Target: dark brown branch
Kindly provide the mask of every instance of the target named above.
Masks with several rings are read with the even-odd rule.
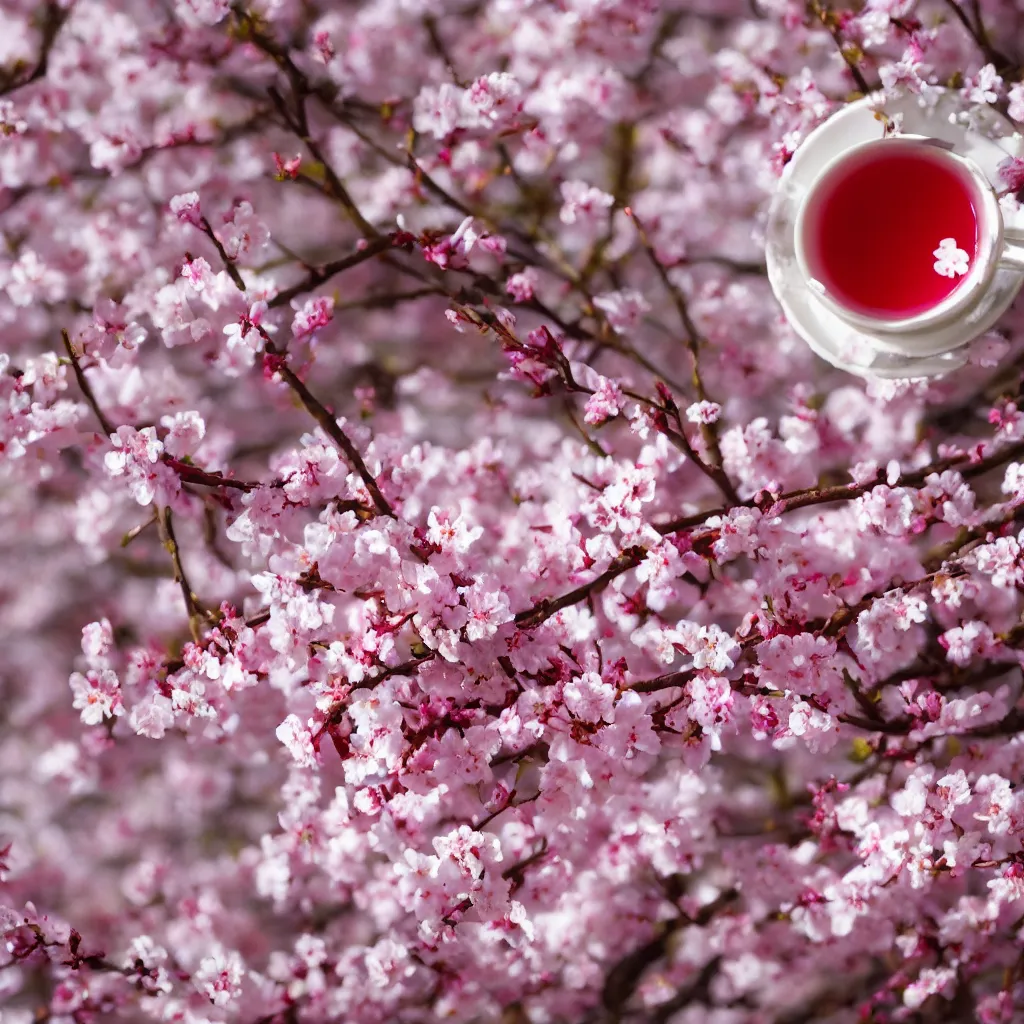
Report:
[[[375,478],[369,470],[360,454],[337,422],[333,414],[326,409],[288,365],[284,355],[276,348],[268,336],[264,335],[267,354],[275,358],[274,366],[307,410],[344,455],[366,486],[379,513],[392,518],[397,518],[392,508],[380,490]]]
[[[719,972],[723,957],[716,956],[705,964],[691,983],[678,991],[675,995],[665,1002],[655,1007],[650,1017],[651,1024],[664,1024],[677,1012],[698,1002],[707,1002],[710,998],[710,987]]]
[[[873,91],[864,76],[844,39],[837,16],[831,8],[822,5],[816,0],[810,0],[808,7],[810,13],[815,17],[830,34],[860,93],[866,96]]]
[[[229,256],[214,231],[207,218],[203,215],[200,222],[200,228],[210,240],[216,249],[227,272],[235,285],[240,291],[245,292],[246,286],[239,270],[233,258]]]
[[[309,390],[288,365],[285,353],[276,347],[265,329],[257,327],[264,341],[266,354],[274,360],[274,369],[279,373],[307,410],[341,451],[365,484],[377,509],[382,514],[396,519],[395,514],[358,451],[338,424],[335,418]],[[202,223],[204,231],[215,245],[237,288],[244,293],[245,287],[240,275],[204,217]]]
[[[739,260],[719,255],[705,254],[701,255],[688,256],[682,261],[682,265],[689,266],[704,264],[711,264],[720,266],[740,275],[767,276],[767,267],[764,262]]]
[[[899,486],[914,488],[923,486],[928,476],[956,468],[966,479],[978,476],[1024,455],[1024,441],[1017,441],[996,451],[982,459],[974,461],[970,452],[937,460],[929,465],[900,477]],[[846,501],[855,499],[870,491],[875,487],[886,483],[885,472],[879,471],[875,478],[862,484],[847,484],[789,492],[779,496],[776,508],[777,514],[836,501]],[[720,507],[712,510],[681,518],[656,526],[657,531],[665,535],[702,525],[710,518],[727,514],[730,507]],[[754,499],[747,499],[732,507],[754,508],[764,503]]]
[[[672,936],[682,928],[689,925],[705,926],[718,914],[733,903],[738,897],[737,890],[731,889],[720,894],[716,899],[702,907],[693,917],[684,914],[662,925],[659,933],[646,943],[619,960],[608,972],[602,992],[602,1005],[612,1015],[611,1019],[616,1020],[639,985],[647,968],[666,956]],[[720,958],[715,958],[699,972],[697,979],[680,994],[693,992],[692,999],[706,988],[717,972]],[[658,1020],[666,1020],[671,1013],[687,1004],[684,1000]]]
[[[108,438],[116,432],[113,426],[102,411],[80,364],[77,354],[74,349],[67,330],[61,330],[64,347],[72,366],[77,383],[85,399],[99,422],[104,435]]]
[[[182,593],[188,617],[190,632],[195,643],[199,644],[201,636],[201,628],[204,612],[189,582],[182,563],[180,550],[177,542],[170,508],[164,507],[157,512],[157,524],[164,547],[171,556],[174,572],[174,580],[178,583]]]
[[[984,25],[979,7],[976,0],[972,0],[971,7],[975,19],[973,24],[964,8],[955,0],[945,0],[946,5],[960,22],[977,45],[988,63],[992,64],[1001,75],[1015,66],[1015,62],[994,47]]]
[[[589,596],[598,592],[609,582],[622,573],[639,565],[647,555],[647,550],[642,547],[633,547],[619,554],[608,569],[593,580],[557,598],[543,600],[536,605],[515,615],[516,625],[525,630],[534,628],[562,609],[573,605]]]
[[[330,106],[330,100],[323,95],[323,90],[314,87],[303,72],[294,62],[286,49],[263,30],[257,17],[251,14],[240,4],[234,4],[232,8],[242,35],[273,60],[288,79],[294,107],[290,108],[276,86],[269,86],[267,93],[287,126],[303,143],[323,171],[324,179],[324,192],[340,204],[351,221],[366,237],[372,239],[380,234],[364,217],[318,143],[312,136],[306,109],[306,102],[309,97],[317,96]]]
[[[244,481],[226,477],[218,472],[209,472],[198,467],[171,457],[164,454],[163,459],[178,475],[183,482],[205,487],[223,487],[248,492],[256,489],[262,484],[254,481]]]
[[[685,687],[697,674],[696,670],[690,669],[668,673],[651,679],[629,684],[628,688],[639,693],[651,693],[674,687]]]
[[[338,175],[331,165],[319,144],[311,135],[304,110],[305,97],[312,93],[304,76],[298,73],[298,78],[292,78],[292,86],[297,112],[291,112],[279,91],[272,85],[268,90],[268,94],[291,131],[302,141],[324,174],[323,192],[329,197],[337,201],[355,226],[368,238],[376,238],[380,232],[366,220]]]
[[[122,548],[126,547],[144,531],[150,526],[158,522],[158,513],[154,510],[153,514],[144,522],[133,527],[122,537],[121,544]]]
[[[423,16],[422,23],[434,50],[443,62],[449,75],[454,83],[465,88],[469,84],[460,77],[455,67],[454,61],[440,34],[436,18],[430,14]]]
[[[690,314],[687,302],[681,291],[671,279],[665,266],[658,258],[643,225],[632,210],[627,210],[636,228],[641,245],[649,261],[672,300],[685,332],[687,345],[692,361],[692,381],[699,401],[707,401],[708,397],[700,370],[699,353],[701,339],[699,331]],[[733,503],[740,501],[735,489],[722,467],[722,458],[715,424],[701,424],[701,434],[708,452],[711,466],[715,474],[715,480],[726,499]]]
[[[335,304],[335,312],[356,309],[388,309],[405,302],[410,302],[429,297],[446,297],[446,293],[441,289],[432,286],[408,290],[367,295],[361,298]]]
[[[358,250],[350,255],[331,262],[316,269],[299,282],[277,293],[267,304],[271,309],[286,304],[298,295],[303,294],[324,283],[334,276],[371,259],[393,245],[392,236],[379,236],[366,244],[364,248]]]
[[[646,555],[646,548],[636,548],[621,554],[606,571],[592,581],[556,598],[544,600],[517,615],[516,622],[523,629],[534,628],[552,615],[598,591],[615,577],[637,566]],[[923,486],[926,478],[932,474],[956,467],[965,478],[977,476],[1024,455],[1024,441],[1018,441],[997,451],[983,459],[973,462],[969,453],[938,460],[901,478],[900,485],[912,488]],[[781,514],[805,507],[858,498],[886,480],[881,470],[874,480],[861,485],[853,484],[791,492],[780,497],[774,505],[776,514]],[[666,535],[704,525],[712,517],[726,515],[731,507],[723,506],[656,526],[659,533]],[[651,692],[674,685],[684,685],[690,677],[688,673],[672,673],[637,685],[638,692]],[[732,507],[760,507],[758,501],[749,498]]]
[[[44,8],[41,29],[41,37],[39,53],[36,63],[32,70],[26,73],[24,68],[17,66],[8,73],[0,73],[0,96],[6,95],[42,78],[46,75],[50,55],[60,31],[71,11],[71,5],[65,7],[52,0]]]
[[[608,973],[602,991],[602,1004],[611,1014],[618,1014],[632,995],[647,968],[664,957],[668,949],[669,940],[684,922],[680,919],[661,926],[659,934],[618,961]]]

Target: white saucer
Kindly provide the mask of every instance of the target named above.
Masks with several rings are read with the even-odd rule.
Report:
[[[951,143],[953,151],[975,162],[994,184],[998,183],[998,165],[1009,155],[1020,155],[1023,139],[994,112],[973,110],[974,126],[971,130],[949,118],[966,110],[957,91],[934,89],[927,100],[909,93],[888,100],[879,92],[848,105],[820,125],[803,142],[786,167],[770,207],[766,235],[766,260],[770,283],[792,327],[819,356],[840,369],[865,377],[898,378],[937,376],[958,369],[967,362],[967,343],[990,328],[1012,303],[1024,281],[1024,271],[1000,269],[983,301],[956,323],[895,346],[893,340],[856,330],[825,307],[806,285],[797,267],[794,244],[795,216],[809,189],[830,160],[850,147],[883,137],[883,124],[874,115],[881,108],[890,118],[903,114],[902,131],[909,135],[925,135]],[[1008,230],[1024,231],[1024,210],[1005,218]]]

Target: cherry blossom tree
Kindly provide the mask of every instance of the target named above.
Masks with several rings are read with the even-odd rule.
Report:
[[[820,363],[781,316],[762,267],[764,212],[782,169],[811,128],[860,94],[942,86],[1024,123],[1024,7],[1006,0],[4,0],[0,41],[0,1012],[4,1024],[167,1021],[254,1024],[765,1024],[1024,1020],[1024,601],[1024,315],[1011,310],[952,379],[864,383]],[[1024,162],[1006,161],[1004,205],[1024,186]]]

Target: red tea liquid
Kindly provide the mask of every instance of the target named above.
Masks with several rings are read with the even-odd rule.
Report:
[[[969,253],[972,267],[978,246],[978,219],[973,190],[967,174],[924,146],[919,148],[882,142],[833,170],[820,185],[806,214],[805,243],[810,270],[835,300],[855,313],[885,319],[899,319],[925,312],[949,296],[966,277],[944,277],[936,272],[934,252],[944,238],[955,238],[958,247]]]

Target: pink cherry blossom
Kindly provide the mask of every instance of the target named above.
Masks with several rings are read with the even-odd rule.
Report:
[[[0,1014],[5,1024],[173,1021],[185,1024],[440,1024],[775,1024],[1019,1019],[1024,1002],[1019,939],[1022,900],[1024,416],[1020,401],[1024,308],[1015,302],[937,379],[859,379],[820,362],[775,300],[765,269],[767,209],[811,131],[865,93],[867,133],[913,133],[915,112],[961,103],[955,126],[1004,136],[990,172],[1011,234],[1023,175],[1013,136],[1024,117],[1015,6],[1007,2],[734,0],[678,4],[641,0],[487,0],[10,2],[0,31],[0,707]],[[939,272],[969,272],[969,244],[935,230]]]
[[[640,292],[634,289],[627,289],[598,295],[595,299],[595,305],[603,312],[614,329],[620,333],[630,332],[638,326],[643,315],[649,308],[648,302]]]
[[[230,1004],[238,997],[241,981],[244,975],[243,961],[236,950],[217,952],[203,959],[193,978],[194,984],[210,1001],[215,1007]]]
[[[599,426],[618,415],[624,403],[621,391],[616,383],[601,376],[598,382],[598,386],[594,393],[588,400],[585,406],[584,419],[588,424]]]
[[[718,421],[722,411],[721,407],[718,403],[706,401],[691,404],[686,411],[687,419],[693,423],[709,425]]]
[[[566,684],[563,691],[566,708],[574,715],[588,722],[596,722],[602,720],[611,721],[615,695],[614,687],[604,681],[595,672],[586,673]]]
[[[173,196],[170,200],[169,207],[172,213],[181,221],[198,227],[201,220],[201,210],[199,194],[194,191]]]
[[[560,188],[562,199],[560,218],[563,224],[569,225],[576,224],[598,226],[614,203],[614,197],[603,191],[582,181],[572,180],[563,183]]]
[[[114,717],[125,714],[117,673],[109,669],[91,670],[84,675],[80,673],[73,673],[70,680],[71,689],[74,695],[73,707],[81,712],[82,723],[86,725],[97,725],[107,716]]]
[[[1008,91],[1009,107],[1009,113],[1011,118],[1016,121],[1021,121],[1024,116],[1024,83],[1013,83]]]
[[[165,451],[177,458],[194,454],[205,435],[206,428],[203,420],[195,410],[176,413],[172,416],[164,416],[160,422],[168,431],[163,443]]]

